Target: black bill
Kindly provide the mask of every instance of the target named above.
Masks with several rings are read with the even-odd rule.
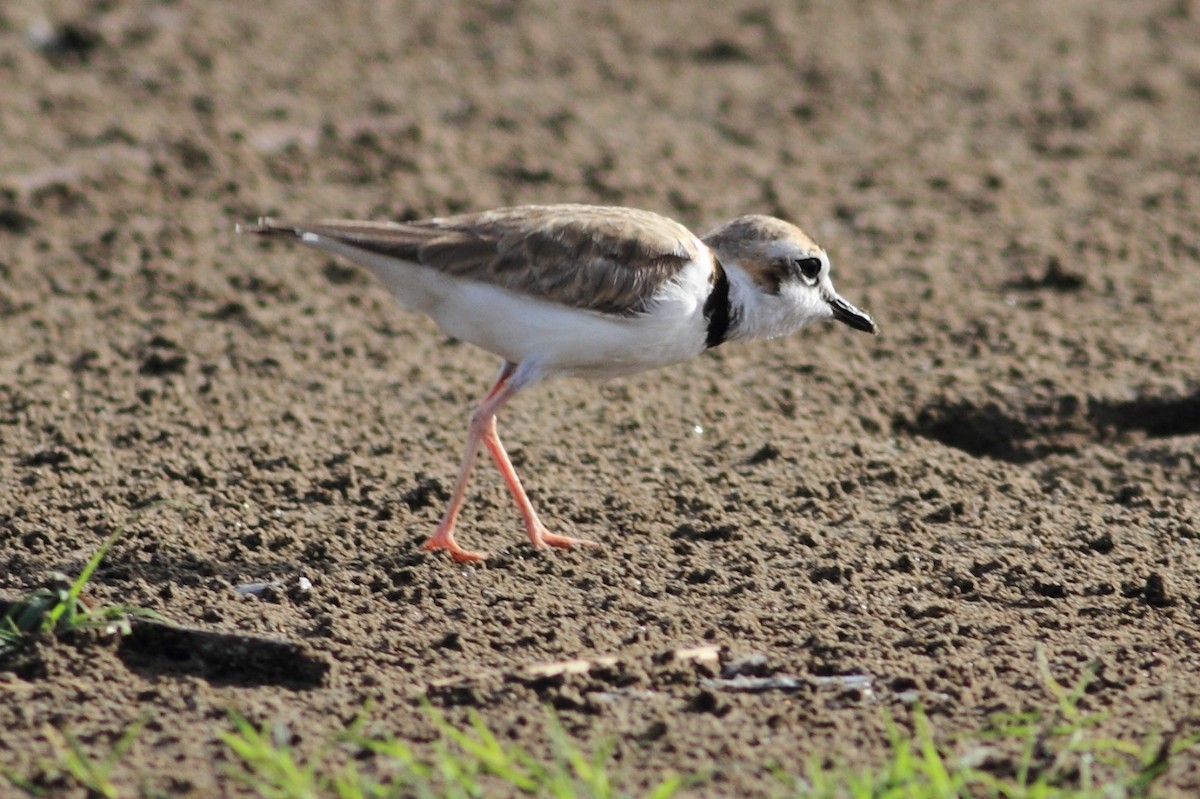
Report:
[[[875,322],[869,314],[854,307],[839,296],[835,295],[829,301],[833,318],[855,329],[877,335],[879,331]]]

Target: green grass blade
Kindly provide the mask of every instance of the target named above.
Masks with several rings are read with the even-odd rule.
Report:
[[[23,791],[30,796],[37,797],[48,797],[52,795],[51,790],[46,788],[42,788],[31,781],[21,777],[14,772],[7,768],[0,767],[0,775],[13,786]]]
[[[55,737],[59,739],[59,744],[65,738],[66,746],[62,753],[62,760],[68,771],[76,780],[82,786],[106,799],[119,799],[117,790],[108,777],[112,764],[106,764],[102,761],[98,763],[90,758],[75,736],[63,731],[60,736],[56,730]]]
[[[670,799],[676,795],[683,785],[683,777],[675,773],[670,773],[654,788],[646,795],[646,799]]]

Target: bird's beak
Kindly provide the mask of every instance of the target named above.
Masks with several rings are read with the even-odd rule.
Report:
[[[877,335],[879,331],[875,322],[869,314],[857,308],[846,301],[839,296],[835,294],[828,300],[832,312],[833,318],[855,329]]]

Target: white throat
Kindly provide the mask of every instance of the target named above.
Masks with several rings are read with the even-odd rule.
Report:
[[[818,291],[807,289],[793,283],[783,283],[778,294],[768,293],[735,263],[724,263],[730,288],[730,301],[733,319],[728,335],[729,340],[768,339],[788,335],[814,321],[831,317],[828,303],[822,300]]]

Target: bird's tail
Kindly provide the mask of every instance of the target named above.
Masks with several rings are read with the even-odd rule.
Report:
[[[279,220],[269,217],[260,217],[256,224],[235,224],[235,232],[242,234],[251,234],[263,236],[292,236],[297,237],[303,235],[303,226],[284,220]]]

